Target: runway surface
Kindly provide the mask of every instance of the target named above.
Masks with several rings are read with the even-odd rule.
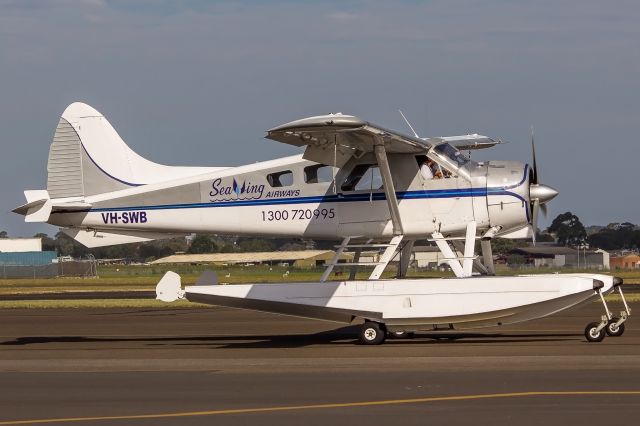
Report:
[[[188,309],[0,310],[0,424],[26,424],[18,421],[44,421],[32,424],[120,425],[263,424],[364,424],[373,425],[404,424],[572,424],[633,423],[640,405],[640,326],[632,315],[623,337],[610,337],[601,343],[587,343],[582,335],[585,325],[601,316],[602,306],[594,303],[578,310],[526,324],[453,335],[421,335],[411,340],[388,340],[384,346],[371,347],[354,344],[355,329],[337,324],[222,308]],[[640,304],[631,305],[638,311]]]

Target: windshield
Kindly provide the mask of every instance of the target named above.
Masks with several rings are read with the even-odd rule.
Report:
[[[443,143],[438,145],[433,148],[434,151],[442,156],[448,158],[455,166],[461,167],[468,163],[470,160],[464,156],[461,152],[448,143]]]

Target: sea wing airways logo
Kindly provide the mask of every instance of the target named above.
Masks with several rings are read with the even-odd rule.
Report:
[[[224,201],[243,200],[258,199],[263,196],[265,185],[261,184],[255,184],[246,181],[242,181],[242,184],[239,184],[234,177],[231,185],[223,185],[222,178],[218,178],[213,181],[211,186],[211,190],[209,193],[210,201]]]

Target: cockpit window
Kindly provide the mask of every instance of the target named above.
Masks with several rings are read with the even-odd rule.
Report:
[[[448,143],[443,143],[438,145],[433,148],[434,151],[442,156],[448,158],[455,166],[461,167],[468,163],[470,160],[464,156],[461,152]]]

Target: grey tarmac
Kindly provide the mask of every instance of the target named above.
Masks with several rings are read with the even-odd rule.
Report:
[[[31,424],[141,425],[242,424],[445,424],[588,424],[640,422],[640,332],[633,315],[623,336],[606,338],[602,343],[587,343],[582,333],[586,324],[599,318],[602,306],[596,303],[552,317],[515,326],[450,333],[424,333],[411,340],[390,340],[378,347],[356,345],[354,326],[223,308],[171,309],[77,309],[0,310],[0,425],[32,420],[45,421]]]

